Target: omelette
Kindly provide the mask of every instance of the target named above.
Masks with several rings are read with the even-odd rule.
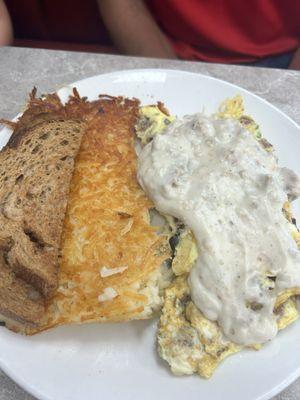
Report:
[[[76,323],[107,322],[118,322],[152,317],[161,307],[163,289],[169,284],[173,274],[169,266],[169,261],[171,253],[167,234],[160,231],[160,227],[152,225],[150,213],[153,205],[139,186],[136,179],[136,156],[134,144],[134,127],[139,111],[139,102],[120,97],[100,96],[99,100],[90,102],[80,97],[76,91],[65,106],[68,115],[83,119],[86,125],[80,149],[76,159],[70,190],[61,246],[60,271],[58,289],[46,306],[46,313],[39,329],[28,329],[26,333],[31,334],[60,325]],[[61,107],[59,99],[55,97],[56,105]]]
[[[165,291],[164,303],[161,315],[157,334],[158,350],[159,354],[169,365],[175,375],[191,374],[196,373],[205,378],[211,377],[219,363],[228,356],[242,350],[244,346],[229,340],[217,323],[205,317],[201,311],[197,308],[191,298],[191,293],[188,281],[189,274],[198,257],[198,252],[194,234],[182,222],[175,218],[165,215],[168,225],[166,229],[171,236],[170,243],[172,250],[172,269],[176,277],[172,283]],[[136,126],[136,132],[143,145],[151,141],[154,136],[163,134],[167,126],[175,119],[166,112],[160,105],[143,107],[140,111],[140,118]],[[235,119],[260,143],[267,152],[273,152],[272,145],[262,137],[259,126],[250,115],[245,115],[243,101],[240,95],[223,102],[216,116],[220,119]],[[278,328],[280,331],[299,318],[299,314],[296,304],[296,297],[300,292],[300,287],[284,290],[280,293],[275,304],[274,314],[276,315]],[[282,211],[289,223],[290,234],[300,247],[300,235],[296,226],[296,221],[292,216],[290,202],[285,202]],[[274,288],[274,277],[270,274],[262,277],[262,284],[270,290]],[[261,344],[251,344],[250,348],[257,350],[261,349]],[[259,307],[255,303],[252,307]]]

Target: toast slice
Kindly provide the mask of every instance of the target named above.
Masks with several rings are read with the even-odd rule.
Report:
[[[80,147],[84,124],[70,116],[55,95],[48,96],[44,99],[37,99],[33,90],[27,109],[17,123],[1,121],[10,125],[14,129],[8,144],[0,151],[0,272],[1,276],[0,291],[0,313],[6,319],[36,324],[43,314],[43,298],[50,298],[56,290],[58,279],[58,261],[63,223],[66,211],[70,183],[74,167],[74,159]]]

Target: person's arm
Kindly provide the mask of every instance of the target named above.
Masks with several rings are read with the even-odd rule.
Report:
[[[148,57],[169,58],[176,58],[176,54],[168,40],[156,23],[151,14],[142,0],[98,0],[99,9],[105,24],[109,32],[116,47],[123,53],[131,55],[135,55]]]
[[[3,0],[0,0],[0,46],[3,46],[11,44],[13,39],[13,33],[12,26],[9,14],[5,4]]]
[[[300,46],[295,52],[291,62],[289,66],[289,70],[290,69],[300,70]]]

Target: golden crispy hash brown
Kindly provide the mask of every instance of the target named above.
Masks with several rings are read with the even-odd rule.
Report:
[[[61,265],[58,290],[48,305],[45,320],[41,329],[46,329],[60,324],[102,321],[124,321],[132,319],[150,317],[152,313],[161,303],[158,284],[161,276],[161,265],[170,255],[167,235],[158,235],[158,229],[150,225],[149,211],[153,206],[139,186],[136,177],[136,165],[137,159],[134,147],[134,126],[138,113],[139,101],[105,96],[94,102],[88,102],[75,94],[66,106],[68,113],[82,116],[86,122],[86,129],[76,161],[70,192],[63,234]]]

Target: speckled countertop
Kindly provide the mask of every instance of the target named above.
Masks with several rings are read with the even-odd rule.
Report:
[[[52,91],[68,83],[94,75],[117,70],[139,68],[163,68],[178,69],[201,73],[223,79],[247,89],[262,97],[279,108],[300,124],[300,72],[258,68],[163,60],[149,59],[69,52],[15,48],[0,48],[0,116],[6,118],[14,117],[22,108],[26,96],[33,86],[37,86],[40,92]],[[33,400],[33,397],[26,393],[0,371],[0,400]],[[300,378],[273,400],[300,400]]]

